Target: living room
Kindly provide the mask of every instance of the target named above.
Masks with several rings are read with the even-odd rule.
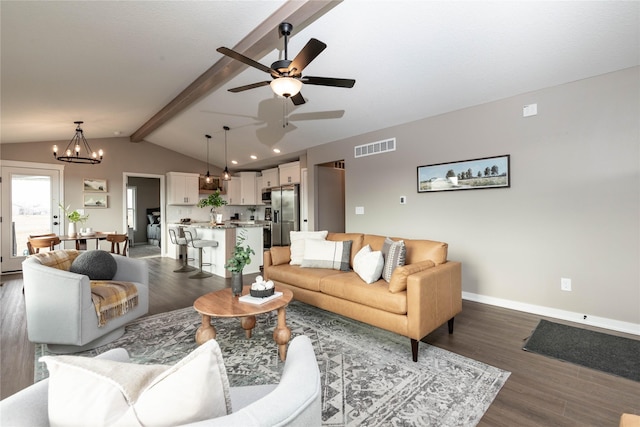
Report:
[[[317,165],[337,160],[345,161],[345,231],[443,241],[449,243],[449,259],[462,262],[463,298],[468,301],[640,336],[640,145],[639,67],[637,50],[633,66],[592,75],[556,85],[501,95],[487,94],[485,102],[380,128],[308,148],[299,158],[307,170],[309,183],[315,183]],[[204,173],[208,163],[146,141],[131,143],[129,136],[91,137],[91,122],[86,122],[86,135],[92,146],[105,148],[105,160],[99,165],[69,165],[64,168],[65,203],[80,207],[83,178],[105,178],[109,183],[109,208],[91,210],[90,226],[121,230],[123,206],[123,173],[163,177],[170,171]],[[487,190],[418,193],[416,175],[419,166],[504,155],[510,155],[510,187]],[[64,139],[43,139],[32,142],[6,143],[3,137],[0,160],[52,164],[51,147]],[[354,159],[354,147],[395,137],[396,151]],[[313,184],[309,186],[309,230],[315,229],[317,208]],[[538,115],[523,117],[523,106],[537,103]],[[570,278],[574,288],[569,292],[561,290],[561,278]],[[210,167],[213,175],[221,174],[221,166]]]

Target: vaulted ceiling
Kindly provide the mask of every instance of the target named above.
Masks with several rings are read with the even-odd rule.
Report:
[[[640,61],[640,2],[529,1],[508,2],[392,1],[340,1],[5,1],[0,2],[1,26],[1,143],[70,140],[77,120],[83,120],[86,139],[128,136],[134,141],[144,140],[205,161],[206,134],[211,134],[211,163],[224,166],[224,125],[229,126],[228,139],[229,160],[236,159],[240,169],[258,168],[292,158],[309,147],[502,98],[638,65]],[[274,95],[269,86],[231,94],[227,89],[269,79],[267,74],[229,59],[215,50],[222,45],[237,50],[267,66],[283,57],[283,41],[276,28],[283,19],[295,25],[289,41],[289,60],[313,37],[329,45],[305,70],[304,75],[350,78],[357,80],[353,89],[303,85],[302,92],[307,102],[299,106]]]

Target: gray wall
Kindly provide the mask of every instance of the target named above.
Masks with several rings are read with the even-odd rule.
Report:
[[[346,163],[346,231],[438,240],[449,242],[449,258],[463,262],[463,291],[479,300],[509,301],[511,306],[530,305],[601,318],[630,323],[640,334],[640,190],[639,67],[545,89],[327,144],[308,151],[309,181],[315,181],[313,165],[344,158]],[[512,188],[431,193],[417,193],[417,166],[498,155],[511,154]],[[354,159],[353,146],[397,137],[397,151]],[[316,188],[310,186],[310,229],[315,229]],[[522,106],[538,103],[538,116],[522,118]],[[572,278],[573,292],[560,291],[560,277]],[[364,206],[365,215],[354,215],[355,206]],[[400,206],[399,197],[407,196],[408,203]]]
[[[122,230],[124,209],[123,200],[123,173],[128,172],[140,174],[155,174],[162,175],[170,171],[199,173],[204,174],[207,168],[206,162],[201,162],[173,151],[145,142],[133,143],[126,137],[99,139],[91,138],[90,130],[86,130],[86,136],[91,147],[96,150],[102,148],[105,152],[105,157],[102,163],[97,165],[65,164],[64,181],[65,204],[75,209],[82,208],[82,178],[93,178],[108,179],[108,209],[85,209],[90,216],[85,226],[100,230]],[[55,143],[60,147],[66,147],[67,141],[5,144],[0,145],[0,159],[6,160],[59,164],[52,156],[52,147]],[[210,173],[217,175],[222,173],[218,168],[212,167]]]
[[[334,232],[345,232],[345,187],[344,170],[323,165],[317,167],[316,171],[317,177],[317,203],[318,209],[317,224],[317,229],[322,230],[330,230]]]

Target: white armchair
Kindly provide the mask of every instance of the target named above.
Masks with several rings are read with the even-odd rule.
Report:
[[[228,427],[246,427],[259,426],[263,427],[286,426],[314,427],[321,425],[321,377],[314,351],[310,339],[305,336],[298,336],[291,341],[281,379],[277,385],[264,385],[229,388],[233,413],[229,415],[189,424],[190,426],[207,427],[223,426]],[[45,379],[5,399],[0,402],[0,426],[48,426],[48,380]],[[127,352],[123,349],[114,349],[96,357],[125,362],[129,361]]]
[[[118,267],[113,281],[126,281],[135,283],[138,291],[138,305],[119,317],[109,320],[106,325],[99,327],[97,315],[91,297],[90,281],[88,276],[41,264],[37,256],[29,257],[22,263],[28,338],[31,342],[46,343],[50,351],[57,353],[71,353],[93,348],[110,342],[120,337],[124,332],[124,326],[131,321],[146,314],[149,302],[148,267],[144,261],[133,259],[118,255],[113,255]],[[72,250],[61,250],[56,252],[66,252]]]

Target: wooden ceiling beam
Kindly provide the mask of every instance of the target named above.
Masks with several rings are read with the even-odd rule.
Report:
[[[290,0],[285,3],[236,45],[232,49],[251,58],[262,58],[265,54],[274,49],[279,41],[278,25],[282,22],[289,22],[298,30],[309,25],[341,2],[343,0]],[[197,101],[225,83],[231,78],[248,66],[223,55],[218,61],[132,134],[130,138],[130,142],[139,142]]]

